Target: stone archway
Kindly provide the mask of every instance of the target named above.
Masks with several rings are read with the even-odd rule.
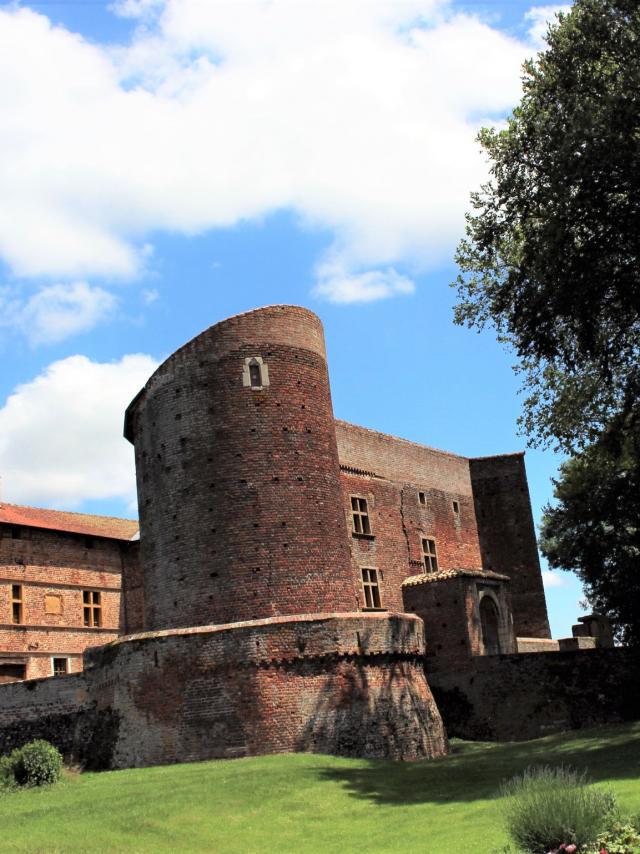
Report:
[[[479,607],[482,632],[482,636],[484,655],[495,655],[501,653],[500,636],[500,621],[498,608],[492,597],[486,595],[481,598]]]

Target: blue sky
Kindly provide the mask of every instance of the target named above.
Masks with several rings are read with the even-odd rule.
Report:
[[[135,513],[132,456],[121,435],[122,410],[160,359],[219,318],[264,304],[303,303],[321,316],[326,330],[335,414],[349,421],[473,457],[525,448],[516,426],[521,402],[510,356],[488,331],[480,334],[453,326],[453,250],[462,233],[469,194],[487,175],[474,137],[480,126],[501,122],[519,99],[521,62],[541,47],[541,35],[558,6],[521,2],[446,2],[442,0],[343,0],[339,3],[284,0],[132,0],[0,4],[0,188],[0,471],[3,500],[126,516]],[[553,634],[567,635],[578,611],[579,585],[571,574],[545,573]],[[528,450],[527,464],[534,514],[549,500],[558,458],[550,451]]]

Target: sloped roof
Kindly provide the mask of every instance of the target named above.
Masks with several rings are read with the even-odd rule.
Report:
[[[0,503],[0,523],[45,529],[62,531],[90,536],[103,537],[122,540],[131,540],[139,529],[139,521],[120,518],[46,509],[5,503]]]
[[[510,581],[510,577],[490,571],[484,571],[480,569],[464,569],[460,568],[429,573],[424,572],[405,578],[401,586],[410,586],[420,584],[440,582],[459,577],[469,577],[484,578],[489,580]]]

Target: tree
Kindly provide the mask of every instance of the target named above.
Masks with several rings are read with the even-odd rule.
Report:
[[[479,329],[493,323],[500,339],[515,350],[526,396],[520,424],[532,444],[552,444],[573,455],[561,468],[555,487],[558,506],[545,508],[541,548],[553,567],[575,570],[583,582],[589,604],[614,619],[619,638],[640,644],[640,128],[640,4],[635,0],[577,0],[549,31],[546,50],[524,65],[523,97],[504,130],[482,129],[478,140],[489,158],[490,178],[472,197],[472,211],[456,255],[458,265],[456,323]]]
[[[545,507],[541,530],[541,547],[551,567],[573,570],[583,583],[587,600],[596,612],[607,614],[612,620],[617,638],[626,643],[640,644],[640,465],[640,425],[636,423],[623,426],[615,425],[597,441],[562,465],[559,479],[554,482],[557,505]]]
[[[515,348],[527,395],[521,424],[533,443],[555,443],[572,452],[598,437],[612,419],[637,407],[640,383],[640,5],[636,0],[575,0],[574,6],[547,34],[548,49],[524,65],[523,97],[504,130],[484,129],[478,138],[490,161],[490,179],[472,198],[473,212],[467,216],[466,238],[459,244],[456,259],[460,269],[455,322],[479,329],[493,322],[501,339]]]

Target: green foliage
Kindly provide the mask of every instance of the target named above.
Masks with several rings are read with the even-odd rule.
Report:
[[[413,851],[422,854],[505,854],[506,835],[496,792],[501,782],[533,764],[588,764],[591,776],[600,784],[613,786],[623,810],[631,814],[640,811],[640,722],[553,735],[530,742],[493,744],[453,741],[453,753],[444,760],[402,763],[306,754],[269,756],[82,774],[45,789],[22,789],[0,800],[1,854],[121,854],[128,851],[138,854],[248,854],[396,854]],[[508,854],[522,854],[513,845]]]
[[[472,212],[467,217],[466,237],[459,245],[456,259],[459,266],[456,322],[480,329],[490,322],[517,354],[527,396],[521,425],[534,443],[554,441],[568,451],[579,449],[595,439],[615,416],[626,416],[640,394],[640,142],[640,4],[635,0],[577,0],[547,35],[548,48],[524,66],[523,97],[504,130],[484,129],[478,138],[490,162],[490,180],[472,196]]]
[[[601,854],[603,849],[609,854],[640,854],[640,834],[635,823],[630,821],[616,821],[603,833],[598,836],[595,844],[586,849],[585,854]]]
[[[544,507],[540,545],[552,568],[573,570],[583,583],[586,597],[594,611],[610,616],[619,639],[626,643],[640,643],[640,574],[638,570],[640,558],[640,419],[627,421],[623,429],[617,428],[604,434],[602,438],[561,466],[559,478],[554,481],[556,505]]]
[[[0,759],[0,778],[6,788],[21,787],[35,787],[52,785],[60,780],[62,774],[63,760],[59,751],[47,741],[39,739],[28,743],[22,747],[15,749],[11,754]]]
[[[563,845],[574,845],[581,847],[595,841],[598,835],[606,828],[616,811],[616,803],[613,793],[599,790],[589,786],[585,775],[568,768],[540,766],[531,768],[503,785],[501,793],[505,799],[503,811],[509,835],[522,850],[531,854],[545,854],[551,850],[556,851]]]

